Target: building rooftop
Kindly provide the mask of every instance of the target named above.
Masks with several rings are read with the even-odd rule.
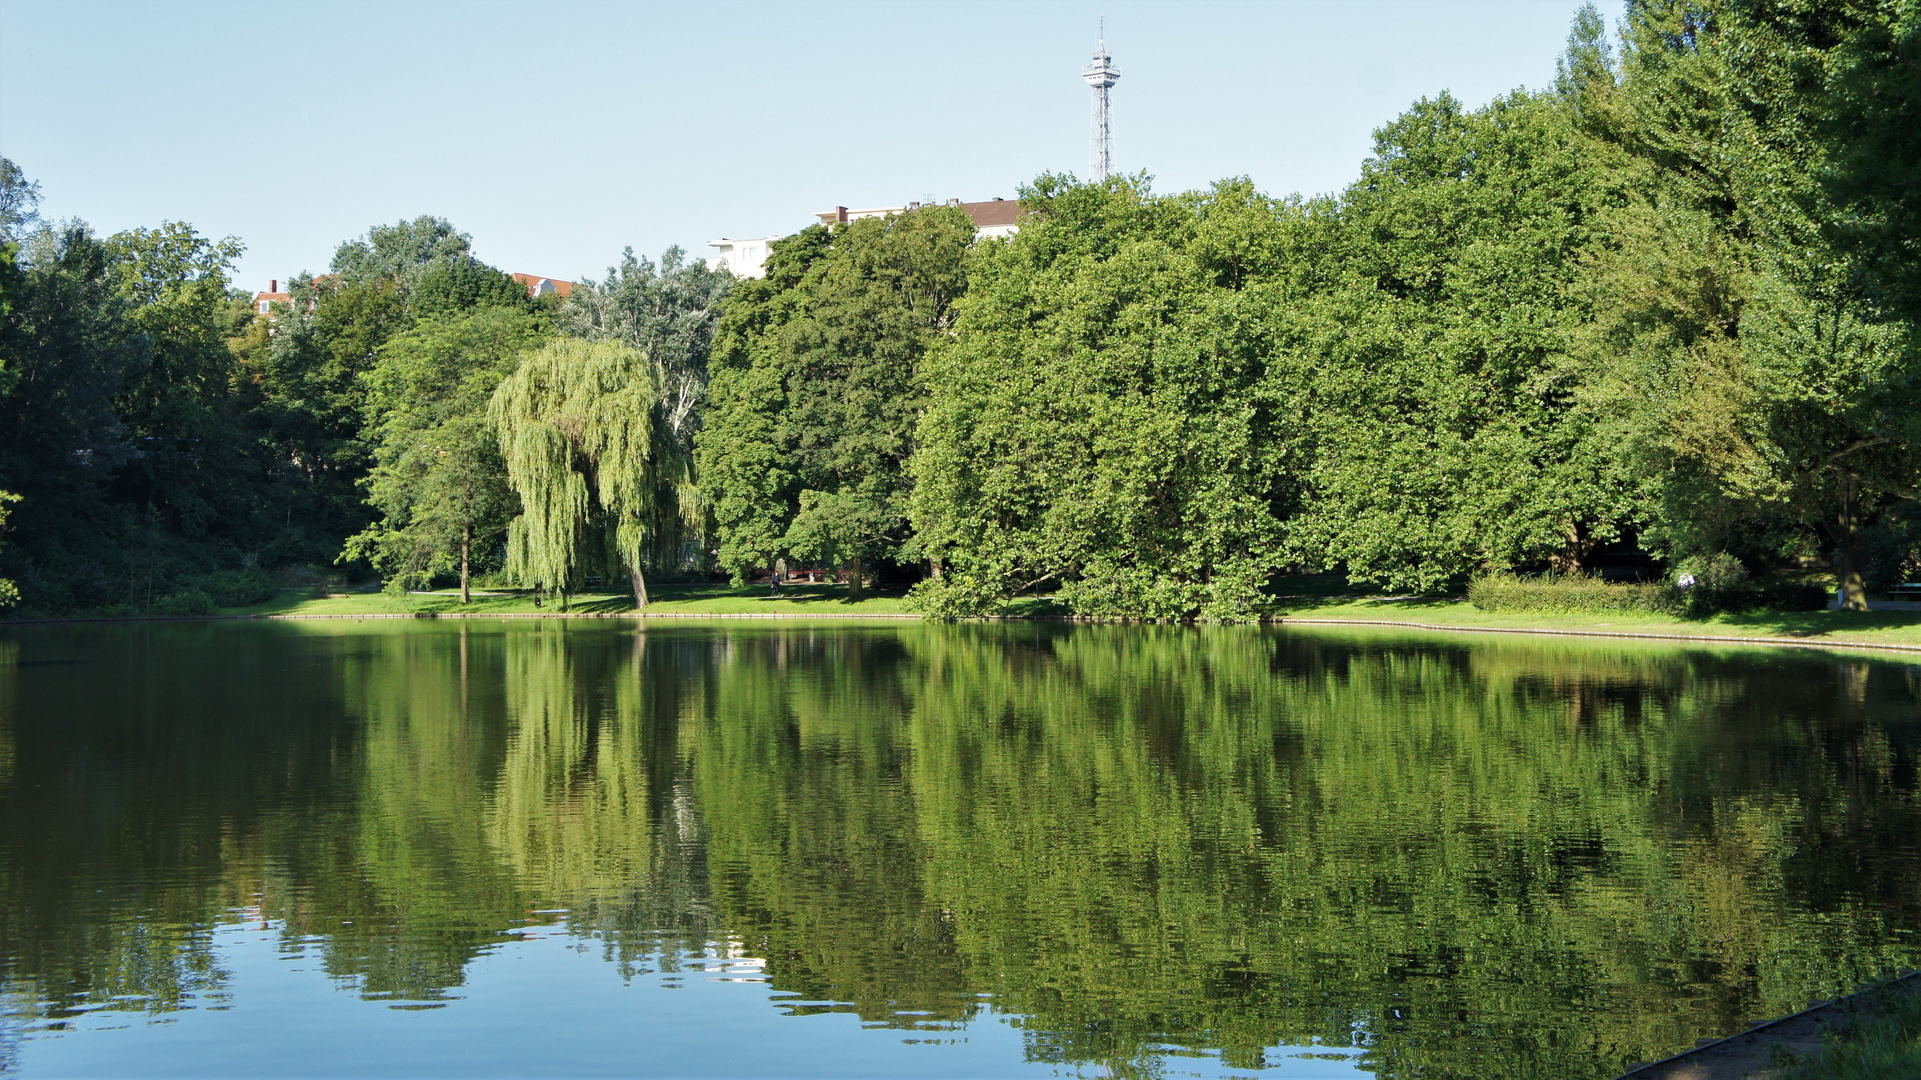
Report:
[[[527,288],[529,297],[538,297],[544,295],[556,295],[562,298],[569,296],[574,286],[574,282],[523,273],[512,273],[510,277]]]
[[[958,204],[978,228],[1016,225],[1024,214],[1018,201],[996,198],[987,201]]]
[[[957,199],[949,199],[946,205],[957,207],[964,211],[978,228],[1004,230],[1018,224],[1023,215],[1018,201],[997,198],[978,202],[963,202]],[[815,215],[822,224],[833,224],[873,217],[881,217],[921,209],[924,205],[915,201],[903,206],[851,209],[842,205]]]

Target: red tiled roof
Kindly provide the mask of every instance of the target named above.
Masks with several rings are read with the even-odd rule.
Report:
[[[520,273],[514,273],[510,275],[514,280],[527,288],[529,296],[537,295],[536,291],[539,285],[543,281],[551,282],[555,294],[563,298],[568,296],[574,286],[574,282],[557,279],[546,278],[540,275]]]

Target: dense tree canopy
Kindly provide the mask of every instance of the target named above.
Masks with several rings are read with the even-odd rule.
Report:
[[[924,400],[920,364],[931,343],[947,332],[966,283],[963,266],[974,226],[958,208],[936,207],[881,219],[865,218],[832,229],[817,225],[774,246],[766,278],[737,286],[717,332],[708,416],[698,444],[701,483],[715,519],[720,563],[738,578],[788,555],[822,564],[848,566],[856,595],[867,563],[914,558],[907,522],[907,463]]]
[[[664,252],[658,263],[636,256],[627,248],[619,265],[609,268],[605,279],[581,281],[558,316],[563,333],[593,341],[608,340],[640,351],[650,357],[661,377],[664,417],[682,450],[691,453],[709,379],[708,362],[722,301],[731,286],[731,277],[697,260],[688,262],[682,250],[675,246]]]
[[[527,356],[493,394],[488,414],[496,427],[509,482],[524,508],[508,529],[507,569],[516,579],[563,594],[575,591],[588,575],[628,576],[637,607],[649,603],[644,573],[649,562],[672,561],[679,555],[680,524],[699,513],[689,466],[667,427],[661,373],[647,355],[615,343],[560,339]]]
[[[518,366],[521,354],[539,344],[545,332],[542,319],[515,306],[490,306],[466,314],[428,318],[384,345],[368,377],[367,423],[376,440],[376,464],[368,478],[369,500],[384,517],[348,542],[348,551],[365,556],[387,575],[388,589],[425,588],[441,573],[458,570],[464,603],[469,597],[473,563],[492,565],[492,546],[518,511],[486,406],[497,385]]]
[[[952,335],[939,342],[925,368],[929,403],[914,464],[914,520],[925,549],[945,566],[942,580],[924,587],[941,611],[967,612],[1002,596],[1045,585],[1082,611],[1163,616],[1245,614],[1264,574],[1280,557],[1283,521],[1298,488],[1288,467],[1299,442],[1298,414],[1272,392],[1286,307],[1301,282],[1273,273],[1319,224],[1297,205],[1272,203],[1241,181],[1202,195],[1157,198],[1136,178],[1088,188],[1046,176],[1026,196],[1038,219],[1014,237],[977,248]]]
[[[291,277],[292,302],[260,314],[226,280],[239,246],[174,222],[100,239],[84,223],[40,221],[37,186],[10,161],[0,174],[0,490],[18,494],[0,567],[36,610],[143,608],[216,568],[372,563],[393,588],[418,587],[477,566],[564,591],[617,572],[753,574],[785,560],[922,581],[914,601],[934,614],[990,613],[1038,595],[1081,615],[1250,618],[1291,572],[1325,569],[1396,590],[1445,591],[1490,571],[1589,572],[1602,560],[1659,569],[1832,565],[1847,605],[1921,568],[1921,15],[1905,0],[1634,0],[1614,26],[1591,6],[1577,16],[1553,85],[1470,107],[1442,92],[1384,122],[1354,184],[1320,198],[1272,197],[1242,177],[1189,193],[1157,194],[1144,174],[1091,185],[1047,174],[1026,188],[1019,232],[980,242],[962,210],[944,205],[804,230],[775,244],[763,278],[737,281],[671,247],[656,263],[627,253],[603,278],[541,301],[474,254],[469,236],[433,215],[377,226],[338,247],[327,273]],[[518,504],[525,527],[504,547],[491,538]]]
[[[1290,565],[1330,566],[1391,587],[1434,591],[1491,568],[1585,569],[1597,548],[1633,543],[1670,564],[1727,552],[1757,564],[1831,551],[1849,606],[1859,606],[1866,577],[1915,569],[1921,390],[1912,287],[1914,175],[1877,166],[1913,157],[1911,57],[1921,26],[1901,5],[1646,3],[1629,6],[1618,59],[1596,11],[1578,17],[1555,87],[1468,110],[1447,96],[1421,102],[1381,129],[1360,179],[1337,198],[1251,207],[1252,191],[1156,198],[1138,180],[1090,190],[1045,178],[1025,194],[1038,219],[1009,242],[976,249],[953,332],[932,350],[913,524],[955,572],[920,592],[931,611],[983,612],[1026,590],[1050,592],[1077,611],[1114,615],[1247,614],[1259,604],[1261,581]]]
[[[400,589],[458,569],[455,514],[483,544],[512,515],[484,407],[495,386],[549,331],[553,319],[512,278],[472,258],[466,236],[432,217],[370,230],[367,238],[342,244],[328,275],[298,275],[289,283],[294,301],[263,314],[228,279],[239,242],[206,238],[176,221],[99,238],[83,222],[41,223],[35,211],[39,189],[8,161],[4,167],[5,258],[0,264],[0,490],[19,494],[2,560],[27,606],[40,611],[143,610],[188,597],[222,573],[331,564],[347,539]],[[483,565],[497,564],[497,549],[474,552]],[[421,442],[438,446],[426,461]]]
[[[1900,548],[1910,548],[1921,461],[1921,354],[1915,334],[1917,310],[1900,292],[1900,234],[1917,198],[1911,173],[1905,197],[1858,160],[1871,146],[1900,157],[1884,126],[1913,108],[1913,77],[1894,74],[1921,52],[1921,20],[1898,4],[1645,4],[1629,8],[1620,72],[1593,70],[1580,87],[1584,127],[1598,147],[1626,149],[1637,168],[1629,200],[1604,222],[1610,250],[1593,261],[1587,284],[1598,305],[1592,330],[1599,378],[1622,406],[1642,474],[1658,481],[1646,513],[1652,545],[1670,555],[1728,549],[1752,558],[1819,548],[1832,550],[1847,605],[1861,607],[1870,536],[1885,543],[1881,572],[1900,568]],[[1887,104],[1864,105],[1862,79],[1890,93]]]

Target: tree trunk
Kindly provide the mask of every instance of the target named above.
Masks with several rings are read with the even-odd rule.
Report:
[[[649,600],[643,573],[639,566],[630,567],[630,576],[632,588],[637,610],[643,609],[648,606]]]
[[[471,603],[470,572],[471,525],[463,528],[460,552],[460,568],[461,602],[463,606]]]
[[[857,556],[852,559],[848,599],[852,601],[857,601],[863,598],[863,561]]]
[[[1868,611],[1868,606],[1862,572],[1862,563],[1854,486],[1851,482],[1844,482],[1841,507],[1835,532],[1836,549],[1835,568],[1839,589],[1840,609],[1850,611]]]
[[[943,560],[937,557],[930,560],[931,576],[932,580],[939,582],[943,579]]]
[[[1595,542],[1584,523],[1575,521],[1566,524],[1563,529],[1564,543],[1562,550],[1549,558],[1550,566],[1558,573],[1578,576],[1586,571],[1586,558],[1595,546]]]

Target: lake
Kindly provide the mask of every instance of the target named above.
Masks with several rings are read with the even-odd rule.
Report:
[[[1921,962],[1921,664],[1810,651],[1325,628],[718,621],[344,620],[21,626],[0,631],[0,1072],[24,1075],[650,1075],[1598,1078]]]

